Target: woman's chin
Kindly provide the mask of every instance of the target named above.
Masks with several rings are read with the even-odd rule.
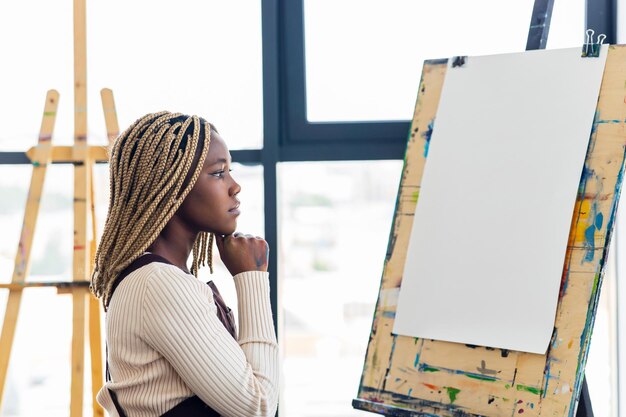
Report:
[[[234,233],[237,229],[237,225],[236,222],[230,227],[225,227],[222,229],[216,232],[215,233],[223,235],[230,235]]]

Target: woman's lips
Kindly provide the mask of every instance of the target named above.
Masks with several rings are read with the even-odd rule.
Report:
[[[237,204],[232,208],[228,211],[231,213],[238,215],[240,214],[240,210],[239,209],[240,204],[238,201]]]

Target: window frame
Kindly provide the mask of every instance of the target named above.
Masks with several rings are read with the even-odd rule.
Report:
[[[279,1],[281,50],[284,97],[284,106],[282,106],[282,120],[283,134],[281,138],[281,160],[295,161],[316,160],[395,159],[402,154],[406,144],[406,135],[409,129],[409,121],[386,121],[382,120],[359,122],[348,121],[342,122],[310,122],[307,118],[306,93],[306,71],[304,17],[304,0],[286,1]]]

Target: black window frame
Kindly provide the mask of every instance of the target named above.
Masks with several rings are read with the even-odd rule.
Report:
[[[285,105],[283,107],[283,121],[282,125],[284,134],[281,139],[281,160],[307,160],[312,157],[316,160],[395,159],[401,155],[406,144],[406,136],[409,129],[409,121],[392,121],[378,120],[374,121],[312,122],[308,121],[307,114],[304,1],[278,1],[281,17],[281,34],[283,49],[280,54],[284,57],[283,73]]]

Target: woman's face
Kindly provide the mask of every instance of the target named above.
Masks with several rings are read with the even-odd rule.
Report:
[[[236,229],[239,212],[239,201],[236,196],[240,192],[241,187],[230,174],[231,157],[225,142],[216,132],[212,131],[210,146],[202,168],[196,182],[177,212],[178,216],[194,230],[214,233],[222,235],[232,234]]]

